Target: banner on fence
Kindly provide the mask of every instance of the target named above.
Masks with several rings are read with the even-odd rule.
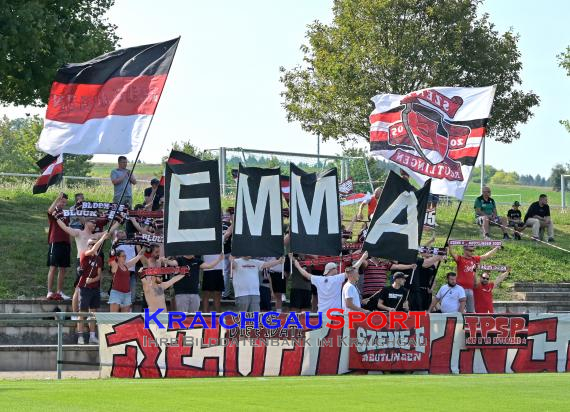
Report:
[[[330,329],[324,326],[309,330],[302,316],[300,328],[292,325],[288,328],[268,330],[262,328],[230,329],[218,325],[214,328],[199,327],[187,329],[191,322],[191,317],[181,326],[175,322],[167,329],[159,329],[154,325],[145,330],[143,315],[128,313],[96,313],[100,342],[101,377],[147,378],[170,377],[331,375],[348,373],[353,370],[405,370],[405,363],[410,367],[406,370],[425,370],[434,374],[465,373],[500,373],[565,372],[570,371],[568,352],[570,337],[570,314],[554,314],[524,315],[526,331],[519,329],[521,315],[509,316],[509,334],[521,338],[526,333],[526,346],[508,343],[498,347],[467,347],[464,329],[465,318],[469,324],[477,322],[487,325],[493,320],[498,327],[504,329],[504,315],[489,316],[450,314],[429,314],[422,325],[426,348],[420,359],[415,355],[400,355],[400,365],[388,365],[380,360],[376,363],[375,349],[365,351],[374,356],[374,361],[358,365],[351,350],[358,352],[358,340],[350,347],[351,332],[346,321],[343,329]],[[395,353],[405,354],[408,349],[396,348],[381,349],[393,357]],[[211,327],[211,319],[204,315],[207,324]],[[410,332],[412,337],[418,333],[418,328]],[[162,322],[168,324],[167,317],[163,316]],[[310,318],[311,325],[316,319]],[[288,315],[280,314],[283,319]]]

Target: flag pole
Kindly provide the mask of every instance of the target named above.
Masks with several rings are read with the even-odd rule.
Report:
[[[128,185],[130,184],[130,180],[132,176],[138,162],[141,153],[147,138],[148,132],[150,130],[154,116],[154,112],[150,119],[149,124],[146,130],[141,144],[134,162],[133,167],[129,171],[127,184],[124,187],[119,200],[116,212],[118,212],[118,208],[122,201]],[[172,58],[169,64],[165,80],[165,84],[177,51],[178,41]],[[164,86],[160,91],[157,101],[157,108],[164,89]],[[106,233],[109,233],[112,226],[112,219],[109,223],[109,226]],[[177,37],[180,41],[181,36]],[[132,207],[134,205],[129,205]]]
[[[448,232],[444,246],[445,249],[448,245],[449,240],[455,223],[458,215],[459,210],[462,205],[463,200],[460,200],[450,228],[449,232]],[[441,263],[441,260],[437,262],[435,275],[437,275],[438,270]]]

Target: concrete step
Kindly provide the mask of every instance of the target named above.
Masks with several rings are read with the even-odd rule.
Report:
[[[0,371],[52,371],[56,370],[57,351],[57,345],[0,345]],[[99,357],[98,345],[71,345],[63,347],[63,361],[99,363]],[[97,370],[100,366],[74,365],[67,365],[63,364],[63,370]]]
[[[570,312],[570,302],[566,301],[494,301],[495,313],[540,313],[563,312]]]
[[[6,326],[5,324],[0,324],[0,345],[44,345],[57,344],[57,326],[39,326],[31,322],[29,323],[20,323],[17,325]],[[77,344],[77,339],[76,328],[73,326],[63,326],[63,344]]]
[[[562,291],[566,291],[570,292],[570,283],[548,283],[526,282],[514,282],[514,292],[543,292]]]
[[[0,300],[0,313],[39,313],[72,312],[71,301],[49,301],[45,299],[37,298],[39,299],[8,299]],[[222,300],[221,303],[222,310],[236,310],[235,300]],[[109,306],[106,300],[102,300],[101,303],[100,312],[109,312]],[[132,310],[138,312],[143,312],[141,306],[141,302],[137,301]],[[210,299],[210,310],[213,310],[213,301]],[[289,304],[288,302],[283,302],[283,307],[287,308]],[[167,305],[170,309],[170,301],[167,301]],[[271,306],[275,307],[275,302],[273,301]]]
[[[522,292],[525,296],[525,300],[534,301],[566,301],[570,302],[570,290],[567,291],[551,291],[547,292],[541,291],[526,292]]]
[[[72,312],[72,308],[71,301],[54,301],[43,299],[6,299],[4,300],[0,300],[0,313],[37,313]],[[101,311],[109,311],[109,305],[105,302],[101,302]]]

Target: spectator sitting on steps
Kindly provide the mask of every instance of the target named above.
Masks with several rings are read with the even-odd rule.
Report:
[[[482,195],[476,198],[474,205],[477,223],[481,228],[482,234],[485,240],[490,240],[489,229],[491,224],[497,225],[502,229],[504,239],[511,239],[507,233],[507,219],[504,217],[498,217],[496,206],[494,199],[490,197],[491,195],[491,191],[489,187],[485,186],[482,191]]]
[[[550,213],[547,195],[545,194],[541,194],[538,201],[531,204],[528,209],[524,219],[525,227],[532,227],[533,236],[531,237],[535,240],[538,240],[540,235],[540,230],[546,228],[548,232],[548,242],[554,242],[554,228]]]

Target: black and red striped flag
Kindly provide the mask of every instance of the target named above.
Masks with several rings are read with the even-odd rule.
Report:
[[[42,172],[41,176],[37,180],[33,187],[33,194],[45,193],[49,186],[57,184],[61,181],[63,174],[63,155],[56,156],[52,156],[48,154],[41,159],[36,163]]]
[[[375,108],[370,117],[370,154],[387,159],[405,171],[418,182],[423,184],[431,178],[431,193],[453,196],[462,199],[479,152],[489,118],[495,92],[495,86],[474,88],[454,87],[435,87],[412,92],[405,95],[381,94],[372,98]]]
[[[166,163],[169,165],[188,164],[197,161],[201,160],[184,152],[172,150],[168,158]],[[165,176],[163,175],[160,180],[159,185],[164,187],[165,181]]]
[[[164,42],[118,50],[103,55],[86,62],[66,64],[58,70],[50,93],[44,126],[38,144],[39,149],[52,155],[63,153],[82,154],[94,154],[98,153],[117,154],[129,153],[140,147],[154,114],[179,42],[179,38]]]

